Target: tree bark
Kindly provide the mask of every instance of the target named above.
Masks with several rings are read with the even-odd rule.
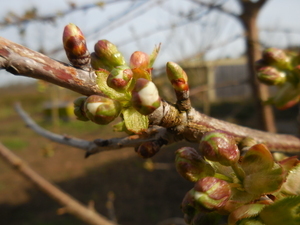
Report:
[[[272,108],[270,105],[265,105],[262,101],[269,99],[269,92],[268,87],[262,84],[257,80],[255,70],[255,62],[261,58],[261,52],[257,24],[257,20],[258,14],[262,7],[267,1],[263,0],[257,2],[245,1],[240,0],[240,3],[244,11],[239,17],[245,29],[246,35],[246,48],[250,81],[255,101],[255,105],[257,112],[258,121],[260,128],[270,132],[276,132],[276,128],[274,120],[274,116]]]

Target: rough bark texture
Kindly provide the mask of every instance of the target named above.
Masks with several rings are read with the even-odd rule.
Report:
[[[294,152],[299,152],[300,148],[300,140],[294,136],[288,135],[275,135],[271,133],[254,130],[236,125],[212,118],[198,112],[192,108],[190,111],[182,112],[164,100],[160,107],[149,116],[150,124],[167,128],[166,138],[171,142],[185,139],[189,141],[195,142],[199,141],[204,132],[211,130],[218,129],[223,130],[235,136],[238,142],[245,137],[250,137],[255,139],[256,141],[266,143],[273,151]],[[45,80],[85,95],[102,94],[97,88],[95,73],[91,71],[80,70],[56,61],[41,54],[9,41],[0,37],[0,67],[13,73]]]

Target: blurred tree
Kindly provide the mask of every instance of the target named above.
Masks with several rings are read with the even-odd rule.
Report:
[[[191,0],[194,2],[201,5],[209,8],[218,10],[232,16],[237,19],[241,23],[243,27],[245,32],[246,52],[248,64],[251,85],[255,101],[255,105],[257,110],[258,126],[262,126],[259,128],[272,132],[276,132],[276,127],[275,125],[273,111],[271,106],[263,104],[262,101],[267,100],[269,95],[268,87],[258,82],[255,74],[254,67],[255,63],[260,57],[261,53],[258,30],[257,21],[258,15],[262,8],[268,0],[237,0],[237,2],[240,6],[241,10],[241,14],[237,14],[224,8],[222,4],[208,3],[204,1],[200,0]]]

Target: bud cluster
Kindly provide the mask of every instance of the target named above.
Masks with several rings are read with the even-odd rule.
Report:
[[[300,176],[300,172],[296,168],[300,167],[299,161],[294,157],[289,158],[279,162],[274,161],[272,154],[264,144],[256,144],[250,147],[242,157],[233,137],[222,131],[215,130],[205,133],[202,138],[199,145],[199,151],[189,147],[184,147],[176,151],[176,168],[179,174],[184,178],[194,183],[194,187],[186,194],[182,202],[181,208],[185,215],[186,224],[198,224],[199,221],[209,222],[212,224],[216,224],[221,215],[227,215],[229,224],[235,224],[239,221],[245,218],[251,218],[251,220],[257,220],[256,216],[267,206],[288,196],[300,195],[299,186],[292,183],[296,176]],[[288,171],[294,171],[291,175]],[[296,170],[297,175],[293,174]],[[211,217],[212,214],[217,216]]]
[[[258,79],[263,83],[269,85],[274,85],[278,86],[278,91],[274,97],[268,100],[268,103],[274,104],[277,108],[281,109],[285,109],[290,107],[296,104],[300,99],[300,77],[299,68],[300,57],[299,53],[287,52],[280,49],[274,48],[269,48],[263,51],[262,59],[256,62],[256,66],[255,67],[257,74]]]

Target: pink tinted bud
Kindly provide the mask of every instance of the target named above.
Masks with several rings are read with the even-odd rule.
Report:
[[[118,91],[122,91],[125,90],[131,80],[133,76],[133,73],[131,69],[130,69],[126,66],[120,66],[115,68],[114,68],[109,75],[107,79],[107,85],[112,88]]]
[[[84,36],[80,29],[75,25],[71,23],[66,26],[65,26],[63,34],[63,43],[66,54],[69,60],[75,67],[83,69],[88,68],[90,65],[90,55],[86,45],[86,41]]]
[[[231,196],[231,189],[229,185],[226,181],[213,177],[206,177],[199,180],[195,183],[194,190],[194,198],[196,202],[197,203],[204,208],[212,210],[220,208],[225,205]]]
[[[136,68],[145,69],[149,68],[150,60],[149,55],[143,52],[139,51],[135,51],[131,56],[130,61],[130,67],[132,68]]]
[[[257,72],[257,76],[260,81],[265,84],[270,85],[279,85],[283,84],[286,80],[286,73],[275,68],[270,66],[260,68]]]
[[[235,139],[231,136],[222,131],[218,130],[217,131],[213,131],[205,133],[202,138],[199,147],[199,149],[203,156],[209,160],[214,161],[216,161],[222,164],[222,165],[229,166],[238,161],[240,156],[240,153],[235,141]]]
[[[206,176],[212,176],[216,173],[215,172],[211,165],[202,158],[197,152],[194,148],[188,147],[182,147],[176,151],[176,156],[175,163],[177,171],[181,176],[190,181],[195,182],[201,178],[205,177]]]

